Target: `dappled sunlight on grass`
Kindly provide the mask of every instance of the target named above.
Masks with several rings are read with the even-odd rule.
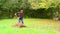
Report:
[[[5,20],[1,20],[0,23],[0,34],[56,34],[60,34],[60,22],[58,21],[51,20],[47,19],[24,19],[25,25],[28,27],[23,28],[13,27],[12,25],[16,24],[17,23],[17,19],[7,19]],[[3,33],[3,32],[4,32],[5,33]]]

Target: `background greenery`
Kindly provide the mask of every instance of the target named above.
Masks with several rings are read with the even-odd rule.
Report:
[[[13,15],[20,10],[23,9],[24,11],[24,17],[31,18],[60,18],[60,0],[0,0],[0,18],[12,18],[16,15]]]

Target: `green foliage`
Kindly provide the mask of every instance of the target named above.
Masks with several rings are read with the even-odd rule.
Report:
[[[60,9],[59,11],[60,7],[60,0],[0,0],[0,15],[1,17],[0,18],[13,18],[15,13],[17,12],[21,9],[25,10],[24,11],[24,17],[28,17],[39,18],[52,18],[56,17],[60,15]],[[58,13],[58,14],[57,15],[57,13]],[[60,17],[59,16],[59,18],[60,18]]]

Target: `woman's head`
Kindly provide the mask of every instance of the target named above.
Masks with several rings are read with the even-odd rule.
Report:
[[[20,10],[20,13],[23,13],[23,10]]]

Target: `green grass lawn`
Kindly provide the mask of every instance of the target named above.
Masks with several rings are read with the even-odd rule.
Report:
[[[0,20],[0,34],[60,34],[60,21],[55,21],[47,19],[24,19],[25,25],[28,26],[24,28],[14,27],[12,26],[17,23],[17,19],[3,19],[5,20]]]

